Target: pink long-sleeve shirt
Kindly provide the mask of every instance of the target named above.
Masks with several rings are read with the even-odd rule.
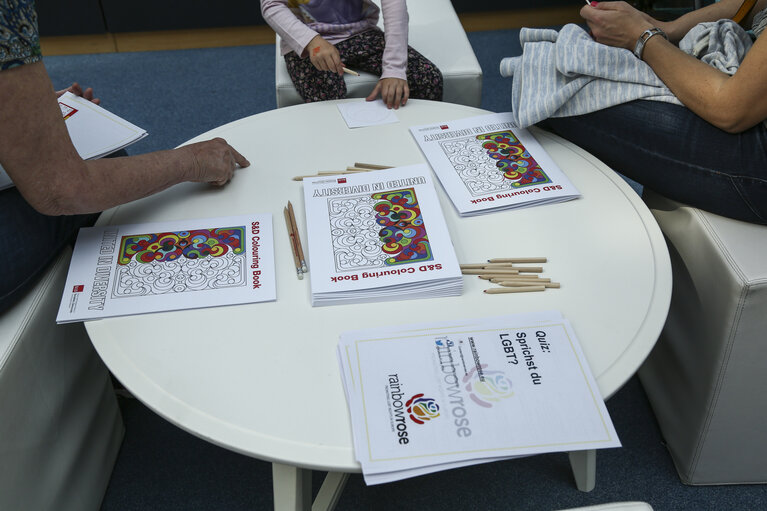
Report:
[[[367,30],[376,29],[380,11],[384,21],[385,47],[383,57],[381,78],[396,78],[406,80],[408,32],[408,15],[405,0],[381,0],[381,9],[369,0],[261,0],[261,9],[264,20],[281,36],[281,53],[285,55],[291,51],[302,57],[307,57],[307,45],[318,34],[332,44],[342,41]]]

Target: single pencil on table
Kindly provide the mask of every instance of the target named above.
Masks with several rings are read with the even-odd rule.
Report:
[[[303,273],[300,262],[296,246],[295,235],[293,229],[292,223],[290,219],[290,215],[287,206],[284,209],[284,215],[290,243],[294,262],[296,269],[298,279],[303,279]]]
[[[293,207],[291,202],[288,200],[288,210],[295,238],[297,253],[302,271],[304,273],[308,272],[308,268],[306,264],[303,250],[299,232],[296,221]]]

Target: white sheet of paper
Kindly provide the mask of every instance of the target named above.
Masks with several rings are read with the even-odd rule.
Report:
[[[339,358],[351,414],[356,455],[370,484],[395,480],[443,469],[531,454],[614,447],[621,445],[571,325],[557,311],[539,313],[364,330],[342,333],[339,345]]]
[[[348,127],[353,128],[387,124],[399,122],[394,109],[390,109],[379,99],[368,102],[363,99],[358,101],[344,102],[338,104],[338,108]]]
[[[141,128],[112,113],[96,104],[67,92],[58,99],[59,105],[70,137],[74,146],[81,158],[88,160],[102,157],[124,148],[147,136],[147,132]],[[13,186],[13,182],[0,164],[0,190]]]
[[[276,300],[272,214],[254,214],[241,216],[84,228],[78,234],[57,318],[58,323],[145,313],[268,301]]]
[[[58,99],[59,104],[71,139],[80,156],[84,159],[92,159],[99,158],[123,148],[146,136],[146,131],[112,113],[96,104],[67,92]]]

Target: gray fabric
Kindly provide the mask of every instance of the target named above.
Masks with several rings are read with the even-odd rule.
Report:
[[[755,14],[752,25],[752,31],[755,37],[758,37],[763,31],[767,25],[767,8]]]
[[[564,117],[584,114],[638,99],[662,101],[682,105],[679,101],[654,73],[650,66],[635,57],[630,50],[612,47],[595,42],[583,28],[574,24],[567,24],[559,32],[549,29],[521,29],[522,56],[502,59],[500,66],[501,76],[513,78],[511,99],[513,119],[520,127],[526,127],[551,117]],[[723,20],[718,22],[702,24],[690,31],[680,43],[680,47],[689,53],[704,39],[708,42],[702,52],[706,62],[732,74],[751,44],[751,39],[743,29],[733,22]]]
[[[701,23],[692,28],[679,43],[680,49],[727,74],[733,75],[738,68],[746,53],[752,45],[752,40],[745,30],[731,20],[720,20],[716,22]]]

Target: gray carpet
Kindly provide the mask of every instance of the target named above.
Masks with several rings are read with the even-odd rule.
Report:
[[[360,476],[352,474],[337,510],[551,510],[617,501],[640,500],[648,502],[657,510],[767,510],[767,485],[692,487],[681,485],[639,381],[635,377],[606,403],[624,447],[599,451],[597,458],[597,482],[595,490],[586,494],[575,489],[566,454],[543,455],[453,470],[380,486],[366,487]],[[174,147],[200,133],[232,120],[275,108],[273,46],[252,46],[232,48],[53,57],[44,60],[56,88],[64,88],[74,81],[93,87],[105,107],[147,130],[150,136],[128,149],[133,154]],[[134,399],[120,399],[127,433],[102,506],[102,511],[155,510],[266,510],[272,508],[271,469],[268,463],[221,449],[184,432],[154,414]],[[517,30],[470,33],[469,37],[484,71],[482,108],[501,112],[509,109],[511,84],[498,74],[498,62],[502,58],[520,53]],[[317,489],[321,474],[314,480]]]

